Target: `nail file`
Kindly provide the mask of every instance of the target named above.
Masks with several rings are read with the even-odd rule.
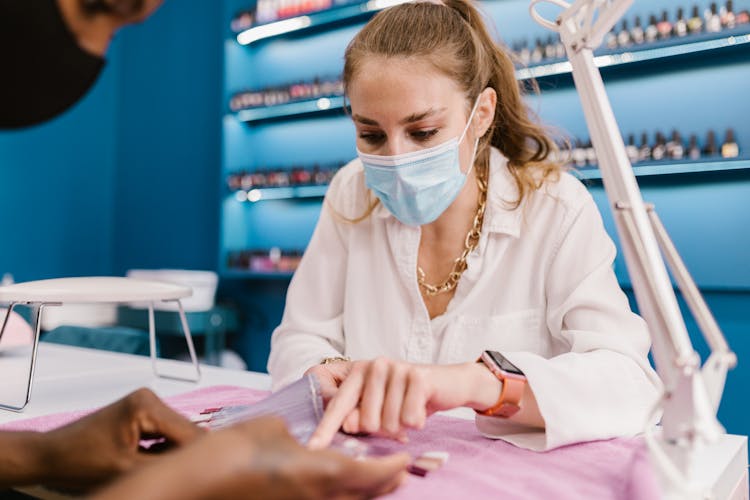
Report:
[[[317,378],[310,376],[306,376],[296,382],[256,403],[248,405],[229,406],[220,408],[209,408],[202,411],[200,415],[194,416],[192,420],[211,429],[217,429],[250,419],[265,416],[277,416],[284,419],[290,433],[302,444],[306,444],[323,415],[323,401]]]

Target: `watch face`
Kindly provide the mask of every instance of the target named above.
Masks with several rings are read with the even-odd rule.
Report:
[[[486,352],[500,369],[509,373],[515,374],[523,376],[525,374],[520,369],[513,364],[506,358],[503,355],[496,351],[486,351]]]

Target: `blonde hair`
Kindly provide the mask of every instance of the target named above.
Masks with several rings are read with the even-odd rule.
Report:
[[[426,2],[406,3],[387,8],[375,15],[353,39],[346,48],[343,79],[346,92],[363,62],[368,56],[400,57],[416,57],[425,59],[439,71],[454,80],[467,95],[467,109],[485,88],[492,87],[498,95],[494,121],[479,142],[476,160],[477,173],[488,179],[490,147],[495,146],[508,160],[508,166],[518,188],[518,199],[509,201],[513,209],[517,208],[527,194],[540,188],[546,179],[559,174],[562,167],[548,158],[557,147],[541,126],[534,122],[532,113],[523,100],[523,90],[515,76],[515,67],[509,55],[493,41],[477,8],[468,0],[445,0],[441,3]],[[369,216],[379,202],[376,197],[364,215],[349,222],[357,222]],[[532,82],[532,88],[538,91],[536,84]]]

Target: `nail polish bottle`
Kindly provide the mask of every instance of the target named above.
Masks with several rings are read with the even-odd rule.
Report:
[[[277,174],[277,187],[286,187],[291,185],[291,176],[289,170],[279,170]]]
[[[598,160],[596,154],[596,152],[592,144],[591,140],[588,140],[585,146],[586,163],[593,166],[598,164]]]
[[[644,42],[645,36],[644,31],[641,25],[641,21],[640,16],[635,16],[634,26],[631,32],[631,37],[634,44],[640,44]]]
[[[558,36],[555,40],[555,57],[559,59],[562,59],[566,57],[566,54],[564,45],[559,37]]]
[[[652,14],[649,18],[649,23],[645,30],[645,41],[649,43],[656,41],[658,37],[658,33],[656,17]]]
[[[666,153],[666,142],[664,136],[661,132],[656,132],[656,142],[652,149],[652,157],[654,161],[660,161],[665,159]]]
[[[730,127],[726,132],[725,140],[721,148],[721,154],[723,158],[735,158],[739,156],[739,148],[734,136],[734,131]]]
[[[715,2],[710,4],[710,8],[706,10],[704,14],[706,31],[715,33],[721,31],[721,20],[718,13],[717,6]]]
[[[675,36],[680,37],[686,36],[688,32],[686,20],[684,20],[683,9],[681,6],[677,11],[677,19],[674,25],[673,31]]]
[[[544,58],[550,60],[555,58],[555,43],[553,38],[554,37],[550,35],[547,39],[546,43],[544,46]]]
[[[529,64],[531,56],[531,52],[528,46],[528,40],[524,40],[521,45],[519,53],[519,58],[522,64],[525,66]]]
[[[652,156],[651,154],[652,152],[651,148],[649,144],[648,136],[647,132],[643,132],[641,136],[641,144],[639,148],[639,161],[642,162],[651,160]]]
[[[312,181],[312,175],[310,170],[306,168],[300,168],[298,179],[299,179],[299,184],[304,185],[310,184]]]
[[[687,20],[688,32],[691,34],[695,34],[700,33],[703,27],[703,21],[699,14],[698,6],[693,6],[692,13],[690,19]]]
[[[701,156],[701,151],[697,143],[697,137],[695,134],[691,134],[689,139],[688,152],[688,157],[692,160],[699,160]]]
[[[543,60],[544,52],[541,39],[537,37],[534,49],[532,50],[530,59],[532,63],[539,63]]]
[[[313,98],[317,98],[321,96],[321,90],[320,79],[319,77],[315,77],[312,83],[312,90],[311,90]]]
[[[708,130],[706,142],[702,151],[703,155],[707,157],[711,157],[717,154],[718,152],[716,144],[716,138],[715,134],[713,130]]]
[[[613,26],[613,29],[606,35],[605,40],[606,47],[609,49],[616,49],[618,45],[617,36],[617,34]]]
[[[679,160],[684,158],[684,148],[681,136],[677,130],[673,130],[671,138],[667,143],[667,154],[670,159],[675,160]]]
[[[576,139],[574,148],[572,152],[572,160],[575,167],[584,167],[586,164],[586,153],[582,143],[580,139]]]
[[[227,186],[231,191],[235,191],[241,189],[241,179],[245,172],[240,172],[238,173],[234,173],[228,176],[227,181]]]
[[[736,22],[735,15],[733,11],[733,4],[732,0],[727,0],[725,7],[722,8],[720,14],[722,27],[725,29],[731,29],[735,27]]]
[[[635,144],[635,138],[634,134],[629,134],[626,147],[626,153],[631,164],[637,163],[639,159],[639,152],[637,147]]]
[[[621,29],[617,35],[617,42],[620,47],[626,47],[631,45],[632,41],[630,33],[628,26],[627,20],[623,20],[621,25]]]
[[[743,10],[737,13],[735,17],[735,19],[736,25],[740,25],[749,24],[750,22],[750,13],[747,9],[743,9]]]
[[[669,38],[671,34],[672,30],[672,25],[668,19],[668,14],[665,9],[662,13],[661,21],[657,25],[657,30],[659,35],[659,39],[663,40]]]
[[[255,182],[257,168],[252,171],[248,171],[242,170],[242,176],[240,180],[240,188],[247,190],[251,189],[255,187],[258,187]]]
[[[326,170],[318,170],[318,174],[317,177],[313,177],[316,184],[320,184],[323,185],[327,183],[329,178]]]
[[[521,46],[519,41],[514,41],[510,49],[511,54],[515,57],[514,58],[520,62],[520,50]]]

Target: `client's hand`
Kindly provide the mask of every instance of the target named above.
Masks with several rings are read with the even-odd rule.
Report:
[[[154,457],[154,453],[143,449],[138,445],[142,439],[164,438],[161,448],[165,445],[180,445],[190,441],[204,431],[165,405],[153,392],[144,388],[136,391],[118,401],[68,425],[41,435],[38,441],[39,473],[40,481],[45,485],[70,491],[80,491],[94,487],[110,480],[121,473],[126,472]]]
[[[500,395],[500,383],[483,367],[475,363],[468,363],[452,365],[421,365],[395,361],[385,358],[379,358],[371,361],[358,361],[353,363],[348,374],[327,406],[325,413],[308,446],[312,448],[322,448],[327,446],[339,428],[350,433],[379,433],[405,441],[407,429],[422,428],[428,416],[437,411],[450,409],[462,406],[489,407]]]
[[[280,419],[263,417],[209,433],[194,443],[134,473],[99,493],[95,498],[101,500],[138,498],[142,500],[154,499],[233,498],[293,499],[368,498],[389,492],[399,485],[404,478],[408,457],[403,455],[361,461],[352,459],[331,450],[312,451],[300,446],[290,435]]]

